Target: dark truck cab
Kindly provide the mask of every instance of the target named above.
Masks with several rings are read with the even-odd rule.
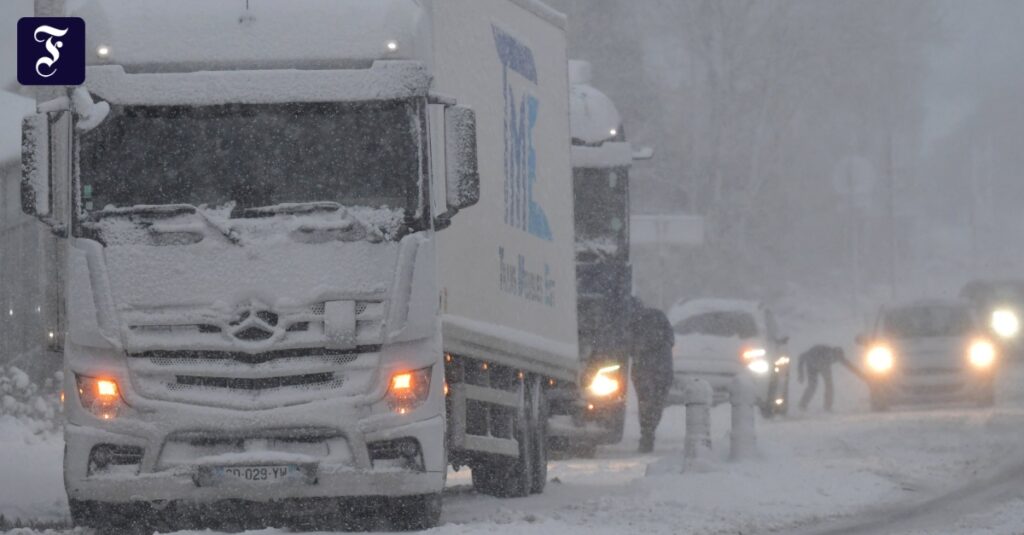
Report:
[[[636,153],[626,138],[619,114],[611,99],[590,85],[590,63],[570,61],[572,147],[578,322],[579,344],[584,373],[577,389],[564,389],[558,403],[554,404],[551,434],[557,449],[585,456],[592,454],[596,445],[617,443],[622,439],[627,391],[631,341],[630,324],[633,313],[632,274],[629,252],[629,172],[634,159],[649,159],[654,152],[647,148]]]

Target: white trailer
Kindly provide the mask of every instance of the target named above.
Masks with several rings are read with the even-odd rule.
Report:
[[[534,0],[291,0],[287,2],[88,0],[69,13],[86,19],[90,57],[85,86],[47,93],[24,125],[24,210],[52,226],[64,258],[55,281],[67,320],[63,339],[67,401],[65,480],[75,522],[121,529],[140,518],[187,526],[217,524],[234,503],[256,524],[277,524],[297,515],[331,520],[344,504],[363,503],[385,512],[398,527],[422,528],[437,524],[447,465],[470,466],[478,490],[503,497],[542,491],[546,478],[547,386],[579,379],[564,17]]]

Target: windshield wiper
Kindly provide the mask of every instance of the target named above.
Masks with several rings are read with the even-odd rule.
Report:
[[[195,206],[186,204],[170,204],[166,205],[138,205],[126,207],[112,207],[103,209],[92,213],[93,217],[97,220],[113,217],[118,217],[136,215],[147,218],[167,218],[182,215],[195,213],[198,211]]]
[[[190,214],[196,215],[208,225],[224,236],[229,242],[235,245],[241,245],[241,240],[235,232],[223,224],[214,220],[196,206],[187,204],[170,204],[168,205],[139,205],[128,207],[117,207],[107,208],[93,213],[94,218],[98,220],[112,217],[137,216],[149,219],[161,219]]]
[[[271,217],[275,215],[296,215],[309,214],[321,212],[329,213],[338,211],[342,209],[342,205],[336,202],[324,201],[319,202],[297,203],[284,203],[268,206],[236,209],[232,216],[234,218],[254,218]]]

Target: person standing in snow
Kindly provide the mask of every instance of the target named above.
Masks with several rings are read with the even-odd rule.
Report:
[[[820,345],[815,345],[803,353],[798,358],[798,382],[803,383],[806,375],[807,383],[803,395],[799,403],[801,410],[806,410],[816,391],[819,377],[824,381],[824,408],[827,412],[832,410],[834,398],[834,386],[831,366],[837,363],[845,367],[857,376],[862,378],[862,373],[848,361],[842,348],[834,346]]]
[[[674,342],[674,332],[665,314],[659,309],[644,306],[639,300],[635,298],[631,326],[633,367],[631,373],[638,400],[638,408],[641,436],[638,451],[643,454],[653,451],[656,429],[660,422],[668,393],[673,380],[672,349]]]

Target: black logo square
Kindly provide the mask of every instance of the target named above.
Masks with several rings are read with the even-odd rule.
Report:
[[[28,86],[46,85],[65,86],[82,85],[85,80],[86,53],[85,48],[85,23],[83,19],[75,17],[26,17],[19,20],[17,26],[17,78],[20,84]]]

